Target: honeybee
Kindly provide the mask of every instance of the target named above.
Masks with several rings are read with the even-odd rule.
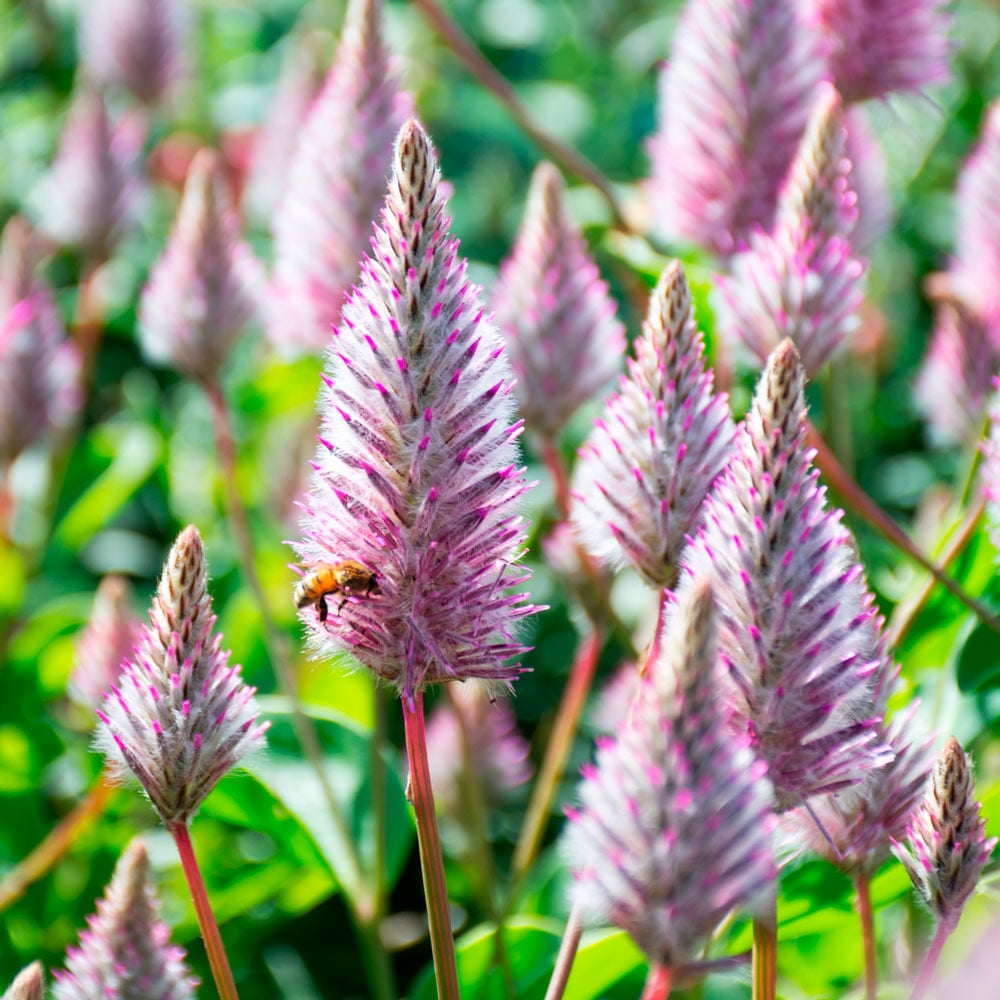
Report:
[[[316,604],[320,623],[325,623],[328,616],[327,597],[338,593],[343,598],[337,608],[338,613],[343,606],[348,596],[369,596],[374,593],[380,593],[377,575],[355,560],[344,560],[336,563],[319,563],[313,565],[310,572],[299,580],[294,587],[293,596],[296,607],[301,608]]]

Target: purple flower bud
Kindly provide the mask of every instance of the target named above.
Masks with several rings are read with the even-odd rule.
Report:
[[[676,968],[693,960],[717,925],[734,909],[762,912],[773,903],[775,873],[771,847],[772,793],[763,768],[743,739],[731,733],[727,707],[716,692],[719,679],[712,594],[704,580],[691,589],[679,605],[655,671],[642,680],[629,722],[620,727],[616,740],[599,742],[596,766],[586,768],[580,789],[581,809],[573,811],[564,848],[576,878],[575,901],[586,923],[612,923],[626,930],[650,960]]]
[[[605,413],[582,448],[574,477],[572,520],[584,547],[599,560],[618,565],[630,562],[654,588],[674,586],[679,556],[688,534],[699,524],[702,501],[730,455],[734,432],[726,395],[714,393],[714,375],[705,365],[703,338],[694,321],[690,292],[681,265],[675,261],[666,268],[651,296],[648,315],[618,390],[607,399]]]
[[[514,799],[533,774],[529,744],[519,732],[515,716],[509,701],[502,698],[491,699],[480,686],[451,686],[448,697],[439,701],[427,725],[428,759],[436,804],[443,813],[457,817],[464,815],[462,796],[462,774],[466,756],[462,741],[468,741],[468,750],[485,805],[497,806]]]
[[[720,649],[727,672],[727,694],[760,756],[767,762],[779,812],[800,804],[815,795],[836,791],[861,781],[868,772],[887,763],[892,755],[877,742],[877,674],[884,649],[852,535],[841,523],[842,511],[826,509],[826,492],[810,462],[802,369],[792,342],[785,339],[770,357],[737,440],[736,452],[706,502],[703,526],[685,553],[680,593],[705,576],[716,579],[720,626]]]
[[[185,951],[169,942],[169,929],[159,917],[160,906],[149,877],[149,863],[143,842],[134,839],[121,857],[103,898],[97,902],[97,913],[88,918],[88,928],[80,934],[79,946],[67,950],[66,971],[55,971],[54,1000],[95,1000],[99,998],[142,998],[146,1000],[187,1000],[194,997],[198,980],[192,977],[184,962]]]
[[[207,381],[216,379],[235,339],[258,312],[265,281],[264,270],[240,237],[240,224],[229,198],[218,156],[209,150],[200,150],[191,164],[179,210],[165,251],[155,265],[140,300],[139,335],[144,352],[152,360],[171,363],[184,374]]]
[[[1000,549],[1000,376],[993,379],[994,392],[987,435],[981,446],[983,460],[980,473],[983,492],[987,502],[987,519],[992,540],[995,547]]]
[[[945,12],[946,0],[812,0],[812,5],[826,42],[830,75],[848,103],[888,97],[892,93],[923,92],[930,85],[946,81],[950,75],[948,62],[950,17]]]
[[[143,634],[142,622],[133,614],[131,588],[126,578],[111,575],[103,578],[98,587],[90,620],[80,633],[76,642],[75,664],[68,682],[68,693],[79,704],[92,710],[98,707],[104,699],[105,693],[116,683],[125,661],[131,658]]]
[[[825,86],[782,192],[773,231],[754,233],[748,249],[733,258],[730,277],[720,280],[725,305],[719,324],[731,341],[742,341],[762,363],[785,336],[795,343],[807,372],[814,375],[837,350],[857,323],[855,314],[862,298],[862,281],[867,265],[854,255],[848,238],[857,217],[856,198],[849,185],[851,165],[845,154],[846,140],[841,103],[833,89]]]
[[[380,0],[350,0],[341,42],[327,80],[304,126],[288,178],[285,197],[275,217],[274,310],[269,322],[269,334],[278,349],[289,352],[320,352],[329,344],[331,324],[337,321],[344,295],[358,278],[358,261],[369,246],[372,222],[382,202],[396,134],[411,112],[412,100],[398,85],[393,61],[382,37]]]
[[[185,50],[189,27],[190,14],[186,0],[100,0],[100,2],[82,4],[80,8],[79,37],[81,63],[89,79],[103,85],[123,85],[139,100],[150,105],[161,102],[185,73],[187,57]]]
[[[80,376],[80,357],[76,347],[67,341],[62,321],[50,288],[36,273],[38,254],[32,232],[23,219],[14,216],[7,224],[0,239],[0,462],[10,462],[22,451],[51,432],[62,430],[72,422],[81,405]]]
[[[105,696],[96,743],[120,776],[133,772],[166,826],[187,824],[218,780],[246,754],[260,745],[268,723],[255,725],[258,709],[253,697],[255,689],[243,684],[239,666],[228,666],[229,652],[221,650],[221,635],[213,632],[216,620],[207,591],[207,576],[201,540],[196,529],[190,525],[179,536],[170,552],[150,612],[150,621],[132,660],[125,663],[117,685]]]
[[[36,961],[23,969],[18,975],[0,1000],[43,1000],[44,994],[44,977],[43,968],[40,962]]]
[[[605,388],[618,371],[625,346],[624,328],[615,315],[615,303],[588,252],[584,238],[564,205],[564,184],[556,167],[544,162],[535,170],[523,221],[510,257],[501,265],[499,279],[491,297],[498,325],[507,338],[512,366],[518,381],[516,390],[527,429],[553,441],[579,406]]]
[[[802,23],[795,0],[689,0],[677,25],[671,58],[660,76],[659,129],[648,145],[653,171],[650,196],[659,226],[670,239],[691,241],[726,256],[736,252],[755,227],[771,228],[778,192],[807,122],[821,67],[810,33]]]
[[[514,634],[516,622],[538,610],[509,589],[524,582],[528,573],[518,564],[525,532],[517,511],[526,488],[516,442],[522,424],[514,421],[510,374],[500,334],[489,320],[452,237],[434,151],[421,125],[412,119],[400,130],[385,206],[357,288],[346,301],[329,352],[319,406],[322,417],[321,436],[297,550],[312,576],[299,585],[299,595],[336,591],[324,616],[324,598],[302,611],[318,652],[328,656],[345,649],[409,698],[429,684],[476,678],[507,682],[522,670],[507,660],[526,651]],[[342,586],[345,559],[349,561],[350,586]]]
[[[957,924],[966,901],[976,887],[980,874],[997,842],[996,838],[985,838],[985,823],[980,817],[980,805],[975,799],[970,760],[957,740],[951,737],[938,757],[923,799],[913,815],[907,831],[908,851],[901,845],[894,845],[894,853],[906,868],[918,892],[936,918],[950,932]]]
[[[138,185],[138,159],[142,138],[142,128],[137,118],[126,118],[113,128],[101,93],[83,90],[75,96],[61,136],[55,162],[42,182],[43,196],[40,200],[41,218],[40,228],[59,243],[81,248],[90,258],[100,261],[109,255],[134,214]]]

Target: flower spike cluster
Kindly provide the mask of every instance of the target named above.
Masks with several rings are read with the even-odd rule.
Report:
[[[825,39],[830,76],[848,103],[882,98],[894,93],[923,93],[927,87],[946,81],[950,74],[948,61],[950,16],[945,12],[946,0],[811,0],[817,23]]]
[[[186,825],[217,782],[249,752],[262,745],[268,723],[256,724],[258,709],[253,697],[255,689],[243,684],[239,667],[228,665],[228,652],[221,649],[221,635],[213,632],[216,620],[207,590],[207,574],[200,535],[189,525],[178,537],[169,554],[150,611],[150,621],[132,660],[126,663],[119,679],[99,710],[98,746],[121,777],[131,771],[138,779],[165,826]]]
[[[702,501],[729,458],[734,432],[726,395],[714,393],[714,374],[705,365],[703,338],[694,321],[690,292],[680,263],[675,261],[666,268],[651,296],[648,315],[618,392],[608,397],[605,410],[581,451],[573,483],[573,524],[585,549],[602,561],[619,565],[627,561],[654,587],[674,586],[678,560],[687,535],[699,524]]]
[[[273,278],[274,305],[268,332],[277,349],[290,353],[321,352],[329,342],[331,324],[337,322],[343,297],[358,277],[358,261],[368,248],[372,222],[382,202],[396,133],[412,111],[412,99],[398,84],[392,58],[381,34],[382,0],[350,0],[343,35],[330,72],[304,126],[289,173],[285,197],[274,218],[275,264]]]
[[[653,174],[650,184],[651,207],[661,229],[670,239],[691,241],[726,257],[736,252],[756,227],[770,228],[780,187],[807,123],[820,70],[812,34],[804,28],[796,0],[689,0],[677,25],[671,57],[660,78],[659,129],[648,145]]]
[[[862,299],[862,281],[867,265],[854,255],[849,238],[857,217],[856,196],[849,186],[851,165],[846,156],[846,135],[840,99],[832,87],[823,87],[813,116],[782,192],[773,231],[755,233],[747,250],[733,258],[730,277],[721,281],[725,308],[719,324],[732,342],[742,341],[762,363],[781,340],[788,336],[795,343],[806,371],[813,376],[840,347],[857,323],[855,313]]]
[[[44,994],[44,975],[41,963],[36,961],[22,970],[2,996],[0,1000],[43,1000]]]
[[[579,406],[606,387],[618,370],[625,343],[624,327],[615,315],[615,304],[588,251],[583,236],[565,207],[563,179],[554,165],[542,162],[534,172],[525,215],[511,255],[501,265],[499,278],[492,295],[496,322],[506,336],[517,385],[516,390],[527,429],[553,441]]]
[[[564,850],[576,878],[574,898],[586,923],[612,923],[626,930],[651,961],[678,968],[692,961],[716,926],[734,909],[764,912],[773,899],[775,873],[771,840],[771,791],[762,761],[756,759],[744,739],[729,732],[728,709],[717,693],[718,673],[712,593],[707,581],[699,581],[676,607],[663,652],[652,673],[643,678],[628,722],[619,727],[616,739],[599,741],[596,766],[586,768],[580,791],[581,807],[573,811]]]
[[[967,899],[974,891],[980,875],[997,842],[996,838],[985,838],[985,824],[980,815],[980,804],[976,801],[970,760],[957,740],[951,737],[938,757],[923,799],[912,818],[907,831],[908,852],[902,845],[895,845],[894,852],[906,868],[917,890],[942,927],[950,933],[957,924]]]
[[[707,500],[703,527],[685,552],[680,592],[705,576],[715,577],[720,621],[720,649],[727,672],[727,693],[758,754],[767,762],[779,812],[860,781],[866,773],[889,762],[890,752],[878,743],[877,681],[884,649],[853,538],[841,522],[842,510],[826,508],[825,492],[810,461],[802,370],[793,344],[787,339],[772,353],[738,437],[736,453]]]
[[[526,650],[514,634],[517,621],[538,610],[510,589],[524,582],[528,572],[518,564],[525,533],[518,511],[526,486],[516,440],[523,425],[514,421],[510,371],[499,332],[488,319],[451,235],[435,152],[421,125],[412,119],[400,130],[385,206],[357,288],[345,302],[328,355],[320,402],[322,430],[297,550],[306,567],[352,560],[377,577],[378,593],[344,598],[322,623],[311,606],[302,612],[317,651],[325,656],[346,649],[408,699],[428,684],[475,678],[503,682],[514,678],[522,668],[508,661]]]
[[[215,380],[234,340],[257,313],[265,280],[263,269],[240,237],[239,220],[229,198],[219,158],[214,152],[202,149],[195,157],[190,168],[179,210],[166,250],[154,267],[140,303],[139,334],[143,350],[151,360],[172,362],[181,373],[206,381]]]
[[[198,981],[192,977],[184,962],[184,950],[169,943],[169,929],[159,917],[159,904],[149,878],[149,863],[143,842],[135,839],[120,858],[103,898],[97,902],[97,913],[88,919],[88,929],[80,933],[80,945],[67,951],[66,971],[56,971],[55,1000],[95,1000],[99,997],[142,998],[146,1000],[192,1000]]]
[[[981,471],[982,489],[987,502],[987,517],[991,538],[995,547],[1000,550],[1000,377],[995,377],[989,425],[986,438],[981,444],[983,459]]]

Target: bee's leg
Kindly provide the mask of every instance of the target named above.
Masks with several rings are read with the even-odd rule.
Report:
[[[327,595],[324,594],[320,596],[318,602],[319,622],[324,625],[327,620],[328,614]]]
[[[336,613],[339,615],[340,612],[347,602],[348,599],[346,594],[344,594],[336,609]]]

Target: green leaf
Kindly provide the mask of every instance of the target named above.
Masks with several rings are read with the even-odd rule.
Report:
[[[978,623],[972,630],[957,657],[956,677],[959,688],[964,693],[1000,687],[1000,639],[992,629],[983,623]]]

